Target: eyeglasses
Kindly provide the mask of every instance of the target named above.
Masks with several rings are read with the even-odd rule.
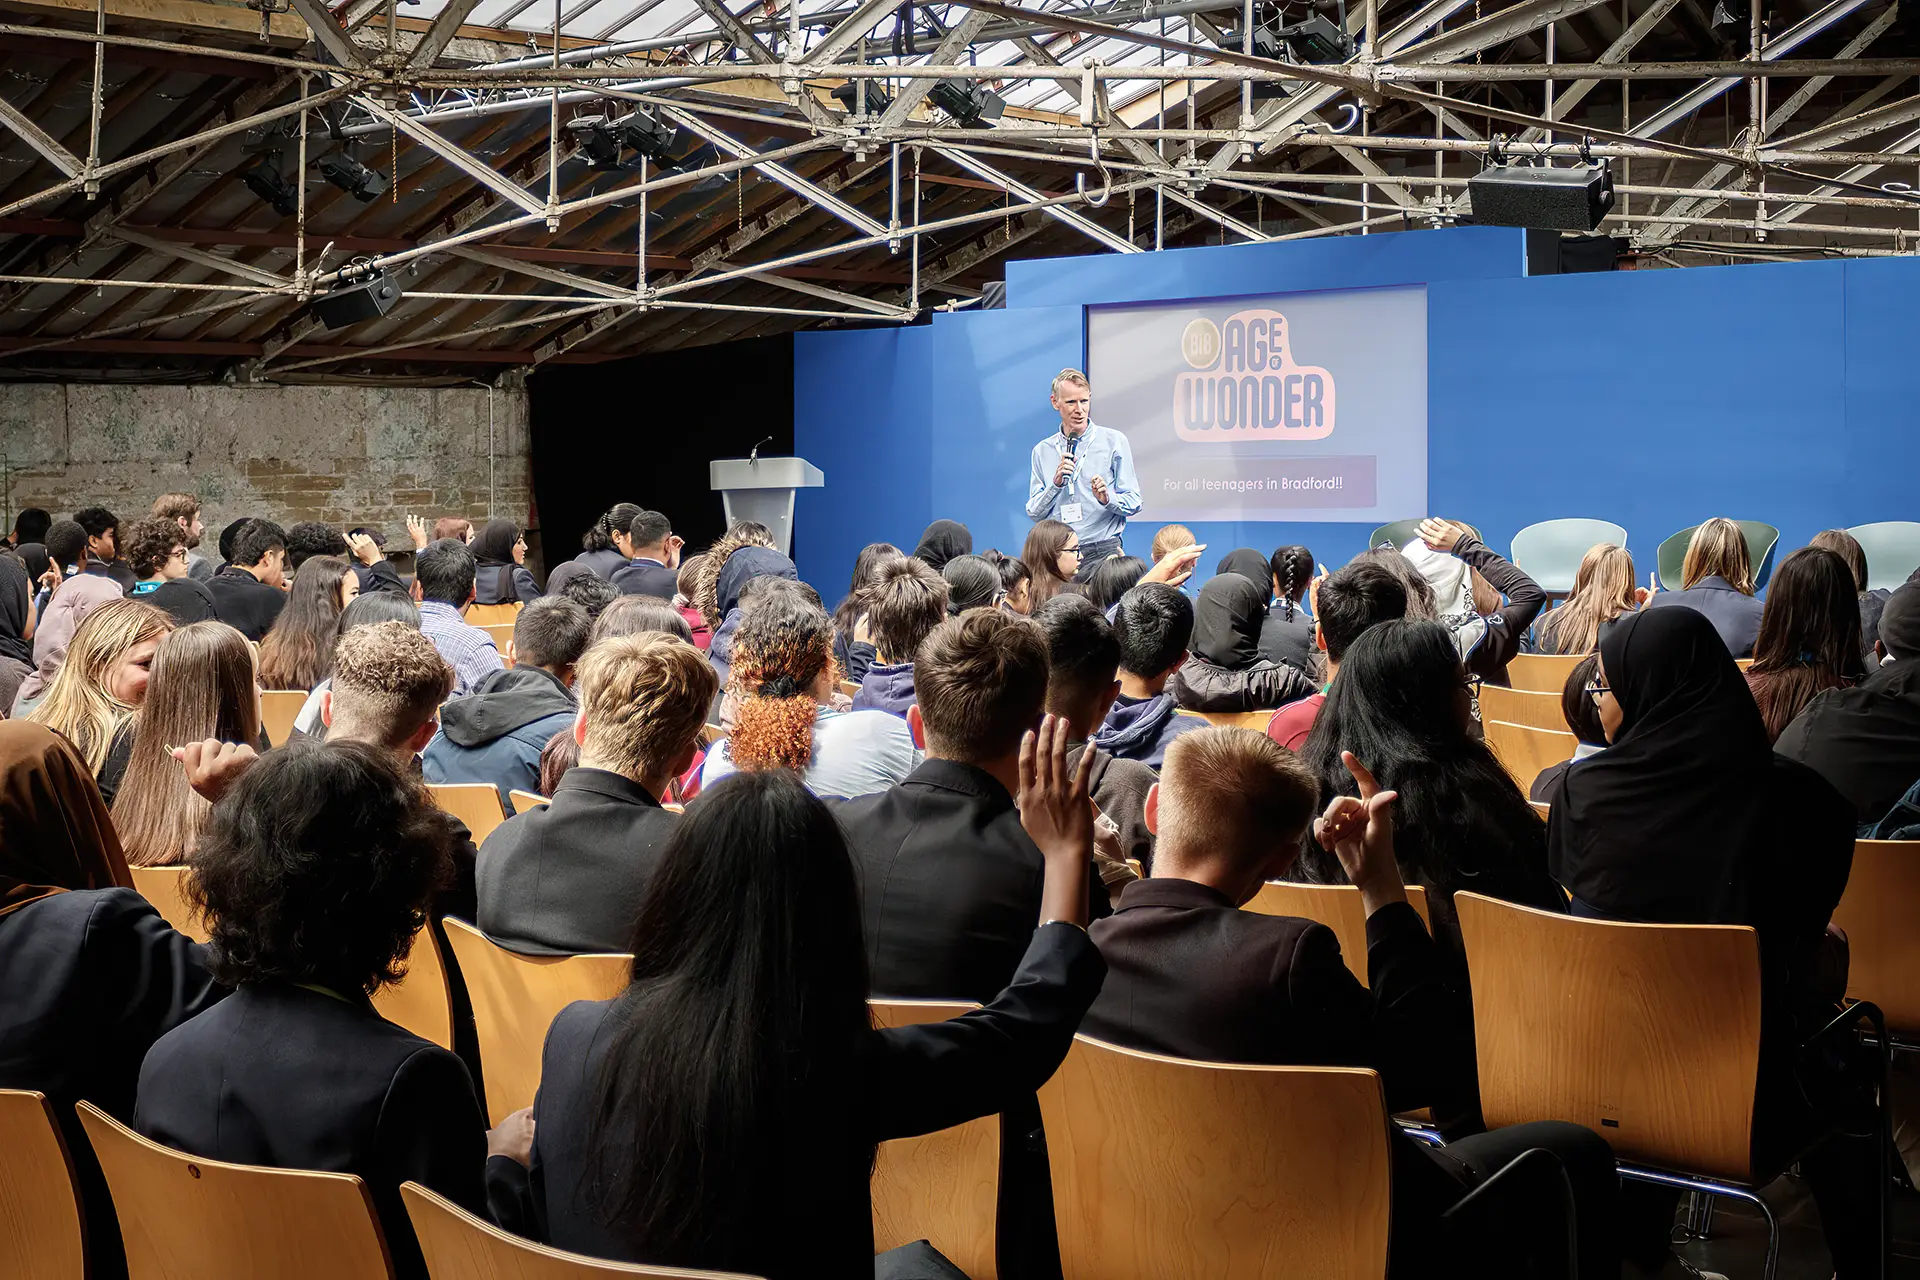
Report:
[[[1470,673],[1464,673],[1462,677],[1462,685],[1473,695],[1477,697],[1485,679],[1480,674]]]
[[[1597,703],[1601,694],[1611,692],[1611,686],[1596,678],[1584,686],[1585,692]]]
[[[188,551],[184,548],[175,548],[169,555],[168,560],[180,560],[184,561],[188,559]]]
[[[1061,548],[1061,554],[1077,554],[1080,549],[1078,544]]]

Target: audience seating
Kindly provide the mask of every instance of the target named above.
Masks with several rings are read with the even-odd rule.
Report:
[[[1244,1280],[1282,1275],[1329,1280],[1379,1280],[1386,1272],[1390,1202],[1387,1116],[1379,1076],[1369,1069],[1210,1064],[1128,1050],[1078,1036],[1061,1068],[1040,1091],[1064,1280],[1170,1280],[1175,1277]]]
[[[523,607],[519,601],[491,605],[469,604],[463,614],[465,621],[472,625],[485,628],[503,624],[511,627]]]
[[[1461,891],[1453,896],[1471,978],[1481,1105],[1488,1128],[1551,1118],[1583,1124],[1608,1139],[1626,1177],[1742,1199],[1758,1206],[1768,1224],[1767,1280],[1775,1275],[1779,1243],[1778,1224],[1755,1188],[1780,1171],[1755,1168],[1752,1152],[1752,1120],[1758,1069],[1761,1001],[1757,933],[1747,926],[1616,923],[1545,912]]]
[[[1482,722],[1498,721],[1564,733],[1569,732],[1559,692],[1540,692],[1482,684],[1479,691],[1479,705]]]
[[[624,989],[633,957],[621,954],[562,956],[520,954],[498,946],[471,925],[449,917],[443,923],[472,1005],[483,1070],[485,1099],[491,1125],[532,1103],[537,1091],[546,1032],[557,1013],[573,1001],[607,999]]]
[[[1376,527],[1371,534],[1368,545],[1369,549],[1377,548],[1385,543],[1391,543],[1394,547],[1402,549],[1417,537],[1421,518],[1415,518],[1392,522]],[[1484,542],[1481,532],[1473,525],[1464,525],[1476,538]]]
[[[727,730],[721,725],[708,723],[704,725],[701,731],[701,741],[704,746],[711,747],[727,737]]]
[[[1518,654],[1509,660],[1507,671],[1512,689],[1561,695],[1572,670],[1583,660],[1585,655]]]
[[[261,727],[271,745],[277,747],[290,742],[295,732],[295,722],[309,695],[305,690],[263,690],[260,694],[260,707]]]
[[[843,679],[838,683],[839,692],[851,698],[857,695],[861,686],[858,682]]]
[[[484,783],[458,783],[454,784],[427,784],[427,788],[438,806],[465,824],[475,845],[480,845],[505,819],[496,786]]]
[[[1275,710],[1262,710],[1243,712],[1203,712],[1180,709],[1177,714],[1205,720],[1212,725],[1250,729],[1264,734],[1274,714]]]
[[[1779,538],[1779,530],[1772,525],[1757,521],[1735,520],[1747,542],[1756,591],[1764,588],[1771,572],[1773,554]],[[1655,555],[1661,586],[1667,590],[1682,590],[1684,557],[1697,525],[1680,530],[1671,535],[1659,545]]]
[[[481,628],[489,633],[504,665],[510,668],[515,664],[508,655],[509,645],[513,637],[515,623],[508,622],[487,625]]]
[[[1511,775],[1523,795],[1530,795],[1535,780],[1545,769],[1572,759],[1579,744],[1577,737],[1569,731],[1538,728],[1488,719],[1482,723],[1487,744]]]
[[[972,1280],[996,1280],[997,1207],[1001,1150],[1000,1117],[986,1116],[934,1133],[886,1142],[879,1147],[871,1185],[875,1252],[926,1239]],[[899,1027],[948,1020],[978,1006],[963,1002],[870,1001],[876,1027]]]
[[[1548,819],[1550,815],[1550,807],[1548,803],[1537,801],[1529,801],[1530,805],[1540,816],[1544,820]]]
[[[0,1197],[0,1258],[4,1258],[6,1274],[38,1280],[86,1280],[88,1272],[83,1225],[70,1157],[45,1095],[34,1091],[0,1090]]]
[[[401,1196],[423,1252],[430,1280],[591,1280],[595,1277],[655,1277],[664,1280],[755,1280],[739,1274],[617,1263],[560,1251],[521,1238],[504,1231],[417,1182],[402,1183]]]
[[[1915,912],[1920,911],[1920,841],[1883,841],[1857,840],[1850,875],[1831,922],[1845,931],[1849,942],[1848,998],[1873,1002],[1884,1013],[1890,1033],[1906,1046],[1920,1045],[1920,933],[1914,929]]]
[[[1868,590],[1894,590],[1900,587],[1920,564],[1920,522],[1902,521],[1886,521],[1851,527],[1847,530],[1861,546],[1867,560]]]
[[[189,869],[184,866],[130,867],[134,888],[173,929],[197,942],[206,943],[209,933],[185,898],[184,881]]]
[[[359,1177],[347,1174],[285,1170],[224,1163],[179,1153],[138,1135],[84,1100],[76,1106],[110,1188],[126,1251],[129,1280],[390,1280],[392,1267],[367,1188]]]
[[[424,925],[414,936],[402,981],[381,988],[372,998],[373,1007],[382,1017],[444,1048],[453,1049],[453,1019],[450,980],[431,926]]]
[[[516,816],[530,811],[534,808],[550,803],[549,797],[530,791],[515,789],[509,792],[510,802]]]
[[[1366,915],[1359,890],[1349,885],[1315,885],[1275,881],[1264,884],[1243,909],[1269,915],[1309,919],[1333,929],[1348,967],[1364,986],[1368,982],[1367,965]],[[1407,900],[1431,931],[1427,892],[1422,885],[1406,885]]]
[[[1515,534],[1511,544],[1511,562],[1523,570],[1550,596],[1571,595],[1579,566],[1587,552],[1596,545],[1608,543],[1623,547],[1627,546],[1627,532],[1623,527],[1608,521],[1584,518],[1562,518],[1531,524]]]

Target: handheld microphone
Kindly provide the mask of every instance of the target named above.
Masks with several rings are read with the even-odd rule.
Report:
[[[748,460],[751,466],[757,464],[757,460],[759,448],[763,445],[772,442],[774,438],[769,436],[757,443],[750,452]]]

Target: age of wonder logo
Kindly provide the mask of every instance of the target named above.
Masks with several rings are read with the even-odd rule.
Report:
[[[1178,374],[1174,395],[1174,424],[1180,439],[1202,443],[1224,443],[1257,439],[1320,440],[1333,433],[1335,422],[1335,387],[1332,375],[1322,367],[1296,365],[1288,346],[1286,318],[1276,310],[1256,309],[1234,313],[1221,327],[1204,317],[1194,319],[1183,329],[1181,354],[1195,371]]]

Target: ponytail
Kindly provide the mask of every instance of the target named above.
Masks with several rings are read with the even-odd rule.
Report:
[[[778,768],[806,771],[811,761],[818,707],[810,691],[824,672],[837,678],[832,650],[833,624],[822,608],[793,592],[779,591],[758,599],[736,633],[732,673],[734,689],[740,700],[727,751],[735,767],[751,771]]]

